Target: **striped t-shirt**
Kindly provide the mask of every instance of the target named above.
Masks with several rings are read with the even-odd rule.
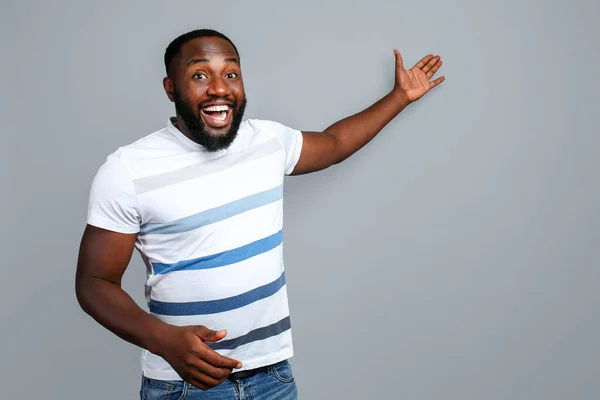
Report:
[[[88,216],[88,224],[113,231],[139,234],[135,245],[147,267],[146,296],[149,313],[172,325],[202,325],[215,330],[227,329],[228,335],[220,342],[206,344],[222,354],[240,360],[245,370],[281,361],[293,355],[291,329],[282,253],[283,204],[282,199],[284,175],[290,174],[298,161],[302,145],[301,132],[271,121],[249,119],[242,122],[237,137],[228,149],[212,153],[183,135],[169,120],[165,128],[119,149],[109,156],[96,175],[91,188]],[[142,373],[149,378],[168,380],[181,379],[164,359],[144,349],[142,356]]]

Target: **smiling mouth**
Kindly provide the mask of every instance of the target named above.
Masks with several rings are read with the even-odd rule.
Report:
[[[204,121],[207,126],[212,128],[219,129],[223,128],[229,125],[232,118],[232,114],[233,110],[231,106],[227,105],[213,105],[201,109],[201,115]]]

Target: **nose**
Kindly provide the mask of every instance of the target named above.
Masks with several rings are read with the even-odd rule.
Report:
[[[207,89],[207,95],[213,96],[224,97],[230,93],[230,88],[226,81],[221,77],[214,77],[211,81]]]

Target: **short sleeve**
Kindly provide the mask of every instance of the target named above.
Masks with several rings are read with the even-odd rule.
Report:
[[[303,141],[302,132],[298,130],[288,127],[280,123],[272,121],[260,121],[260,125],[261,129],[265,129],[272,133],[278,140],[282,146],[286,154],[285,167],[285,174],[290,175],[293,171],[300,157]]]
[[[138,233],[140,229],[141,215],[138,198],[135,192],[131,177],[120,152],[118,151],[109,156],[99,169],[93,181],[90,192],[87,220],[88,224],[101,228],[121,233]]]

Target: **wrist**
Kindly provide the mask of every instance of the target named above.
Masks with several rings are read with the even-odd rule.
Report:
[[[171,336],[171,332],[175,327],[157,319],[154,317],[150,317],[152,318],[152,322],[149,327],[147,336],[143,346],[145,349],[153,353],[162,357],[162,352]]]
[[[409,105],[411,102],[408,98],[405,91],[399,87],[398,86],[394,86],[394,87],[390,93],[390,95],[394,100],[395,103],[400,105],[402,109]]]

